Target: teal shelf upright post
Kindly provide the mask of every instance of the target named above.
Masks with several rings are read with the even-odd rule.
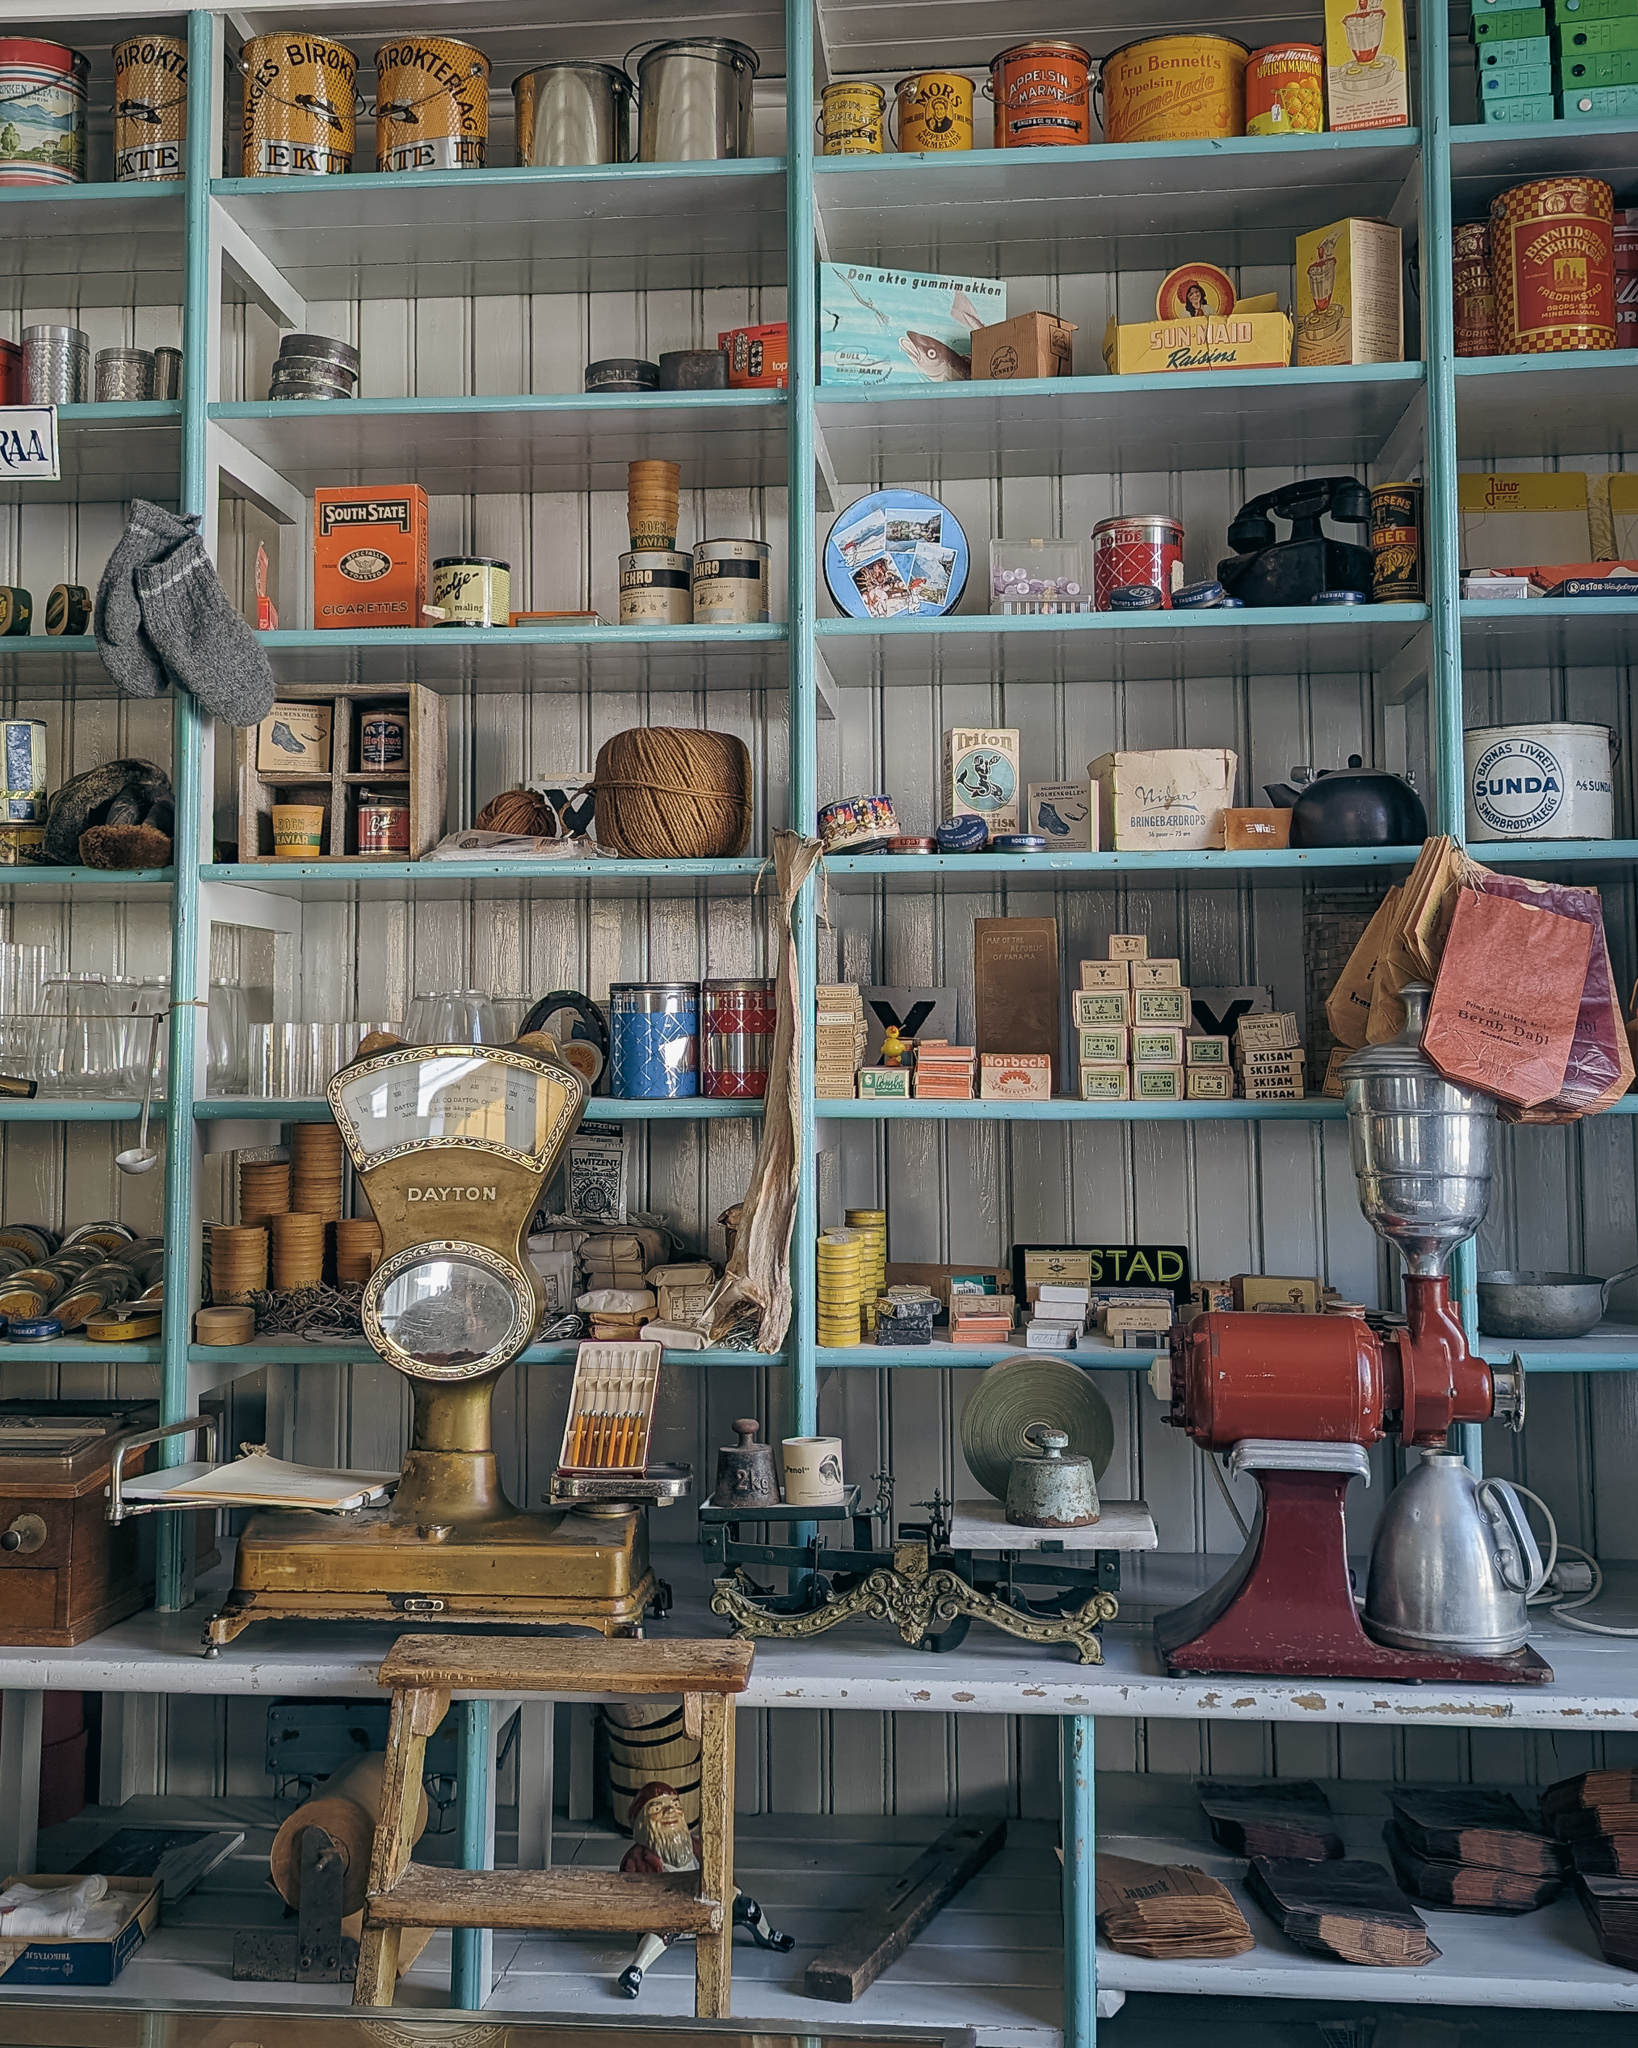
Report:
[[[1421,226],[1419,250],[1425,372],[1426,431],[1423,548],[1430,614],[1429,682],[1430,730],[1434,753],[1433,828],[1461,843],[1465,840],[1465,798],[1454,316],[1448,8],[1438,0],[1418,9],[1421,116]],[[1474,1243],[1470,1240],[1452,1255],[1451,1276],[1459,1312],[1471,1338],[1477,1332]],[[1479,1425],[1461,1426],[1465,1460],[1476,1473],[1483,1471]]]
[[[199,996],[198,873],[202,831],[212,807],[202,774],[206,748],[204,717],[190,691],[172,691],[175,874],[172,892],[171,1011],[169,1022],[169,1089],[164,1184],[165,1292],[161,1385],[162,1422],[180,1420],[189,1413],[188,1353],[194,1265],[196,1136],[192,1121]],[[210,348],[210,177],[220,33],[218,17],[196,10],[188,18],[189,69],[184,191],[184,255],[181,508],[184,513],[206,512],[208,367]],[[179,1609],[191,1600],[191,1517],[159,1516],[156,1605],[162,1611]],[[191,1440],[176,1436],[160,1446],[167,1465],[188,1455]]]
[[[1096,2048],[1096,1876],[1094,1718],[1089,1715],[1061,1716],[1061,1808],[1063,1956],[1063,2048]]]
[[[468,1871],[492,1869],[494,1850],[491,1701],[476,1698],[453,1706],[458,1744],[459,1802],[458,1868]],[[491,1993],[493,1930],[467,1927],[452,1930],[450,2004],[455,2011],[482,2011]]]
[[[789,492],[790,830],[813,832],[817,813],[816,587],[817,573],[814,427],[817,367],[812,0],[786,0],[787,297],[789,404]],[[798,988],[803,1022],[800,1083],[801,1117],[798,1194],[792,1244],[791,1433],[809,1436],[817,1432],[817,1379],[813,1317],[816,1222],[813,1017],[816,976],[816,880],[809,878],[797,907]]]

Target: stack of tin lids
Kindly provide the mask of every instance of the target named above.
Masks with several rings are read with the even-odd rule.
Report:
[[[865,1237],[861,1231],[845,1228],[821,1232],[817,1244],[817,1342],[821,1348],[846,1348],[859,1345],[861,1330],[861,1298],[865,1273]]]
[[[150,352],[136,348],[114,347],[98,351],[95,358],[95,399],[97,403],[147,401],[153,397],[154,359]]]
[[[40,324],[22,329],[23,366],[27,402],[38,405],[84,403],[90,400],[91,359],[90,340],[86,332],[68,325]]]
[[[349,399],[355,396],[360,364],[359,351],[344,342],[313,334],[289,334],[284,337],[273,370],[269,393],[269,400]]]
[[[876,1323],[876,1301],[886,1290],[885,1272],[887,1236],[887,1220],[885,1211],[850,1209],[845,1212],[845,1226],[858,1232],[864,1242],[861,1258],[860,1286],[862,1318],[866,1334],[872,1334]]]

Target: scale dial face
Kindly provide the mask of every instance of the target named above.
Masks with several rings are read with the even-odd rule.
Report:
[[[483,1246],[451,1240],[421,1244],[398,1252],[370,1277],[363,1305],[364,1328],[371,1344],[385,1359],[413,1378],[449,1383],[475,1378],[507,1362],[529,1343],[535,1316],[534,1297],[517,1269]]]
[[[493,1152],[546,1170],[574,1130],[587,1091],[583,1079],[571,1070],[498,1049],[438,1047],[389,1052],[335,1078],[329,1089],[333,1111],[356,1165],[363,1170],[407,1153],[452,1146]]]

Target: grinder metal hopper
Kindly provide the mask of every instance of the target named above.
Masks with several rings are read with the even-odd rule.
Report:
[[[505,1496],[493,1443],[490,1404],[499,1376],[533,1338],[544,1302],[524,1244],[529,1222],[582,1116],[588,1087],[546,1034],[535,1034],[520,1047],[401,1047],[358,1060],[328,1083],[330,1106],[383,1234],[384,1256],[364,1290],[363,1322],[371,1346],[413,1383],[413,1437],[391,1505],[341,1517],[295,1512],[257,1514],[239,1540],[234,1591],[206,1631],[213,1650],[259,1619],[294,1617],[580,1624],[610,1635],[640,1636],[645,1614],[662,1596],[649,1565],[643,1503],[677,1497],[687,1476],[629,1477],[620,1503],[598,1502],[596,1512],[523,1513]]]

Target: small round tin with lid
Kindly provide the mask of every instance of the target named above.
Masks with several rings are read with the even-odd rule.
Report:
[[[659,389],[672,391],[723,390],[728,389],[728,357],[723,349],[692,349],[663,352],[658,359]]]
[[[989,831],[985,820],[975,814],[965,813],[941,821],[935,830],[938,850],[945,852],[966,852],[982,850],[989,843]]]
[[[632,394],[659,389],[660,371],[657,364],[639,358],[608,358],[588,363],[583,374],[583,387],[586,393],[609,393]]]
[[[991,850],[999,853],[1030,854],[1046,851],[1046,839],[1044,835],[1029,833],[996,834],[990,841]]]
[[[432,564],[432,605],[443,612],[442,625],[469,627],[506,627],[510,609],[510,564],[495,559],[470,556],[440,558]]]
[[[92,612],[91,594],[86,587],[75,584],[60,584],[53,587],[48,597],[45,615],[46,633],[51,636],[82,635],[89,631]]]
[[[937,851],[937,840],[929,836],[900,835],[889,840],[884,850],[891,855],[913,855],[932,854]]]
[[[1164,607],[1164,599],[1161,591],[1154,585],[1140,583],[1120,585],[1110,590],[1105,608],[1114,611],[1144,611]]]
[[[1215,608],[1223,603],[1225,592],[1221,583],[1213,579],[1183,586],[1173,593],[1172,608],[1181,610]]]
[[[1338,589],[1319,592],[1308,601],[1313,606],[1335,606],[1363,604],[1369,600],[1363,591]]]
[[[818,814],[819,831],[825,853],[834,854],[868,851],[881,846],[898,836],[898,821],[891,796],[885,793],[873,793],[838,799],[821,807]]]
[[[368,710],[360,714],[360,770],[381,772],[404,768],[408,760],[409,713],[392,710]]]
[[[62,1334],[63,1325],[55,1317],[36,1317],[24,1318],[12,1317],[9,1326],[9,1340],[13,1342],[43,1342],[59,1338]]]
[[[360,790],[356,815],[357,852],[361,855],[393,856],[408,859],[410,851],[410,810],[407,796],[399,793],[383,794]]]

